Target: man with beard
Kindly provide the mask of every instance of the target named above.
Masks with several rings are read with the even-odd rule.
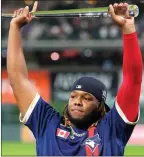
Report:
[[[20,28],[32,20],[32,15],[28,7],[20,9],[16,11],[10,25],[8,44],[7,63],[8,76],[15,95],[20,112],[20,121],[24,123],[33,133],[36,139],[36,145],[37,155],[44,156],[96,156],[101,155],[105,156],[118,155],[124,155],[124,149],[128,141],[139,118],[139,102],[142,78],[142,58],[140,48],[138,42],[134,21],[134,18],[128,16],[128,4],[124,3],[116,4],[109,6],[109,13],[116,24],[120,26],[122,32],[124,48],[123,63],[123,81],[120,87],[112,109],[109,108],[106,103],[107,90],[104,84],[100,81],[91,77],[83,77],[77,80],[72,86],[69,100],[67,105],[64,110],[64,115],[62,116],[57,112],[46,102],[41,97],[28,79],[28,75],[23,53]],[[38,3],[35,1],[32,12],[36,11]]]

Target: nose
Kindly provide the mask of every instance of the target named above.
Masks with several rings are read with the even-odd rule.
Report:
[[[78,106],[82,106],[83,105],[81,99],[82,98],[78,98],[76,99],[74,104]]]

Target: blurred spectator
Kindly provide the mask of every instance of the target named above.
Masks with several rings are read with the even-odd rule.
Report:
[[[36,19],[22,29],[23,39],[26,40],[38,40],[36,41],[45,40],[54,40],[52,39],[61,40],[79,40],[77,41],[84,40],[82,41],[89,40],[107,40],[111,39],[112,40],[121,39],[120,29],[112,22],[111,18],[49,18],[45,19],[44,17],[40,19]],[[104,69],[114,67],[112,66],[117,66],[121,65],[121,56],[122,50],[117,50],[116,52],[110,51],[112,52],[105,52],[105,50],[100,50],[90,49],[80,50],[75,56],[68,58],[61,56],[59,61],[55,62],[51,60],[50,55],[53,50],[34,50],[32,47],[32,51],[37,53],[31,54],[37,58],[38,64],[42,66],[53,65],[61,63],[62,64],[74,64],[80,65],[78,64],[91,65],[95,65],[102,66]],[[104,1],[99,0],[95,0],[91,1],[92,0],[78,1],[74,0],[54,1],[48,1],[39,1],[39,6],[38,10],[52,10],[69,9],[84,8],[88,8],[108,6],[108,4],[113,3],[113,1],[104,0]],[[32,3],[26,1],[14,1],[2,0],[2,12],[4,13],[8,12],[12,12],[16,9],[28,5],[31,9]],[[139,38],[144,38],[144,5],[139,3],[140,13],[136,20],[136,25]],[[1,24],[2,29],[1,34],[2,32],[2,42],[7,40],[8,34],[9,24],[10,20],[6,19],[2,19],[2,26]],[[2,58],[3,65],[5,65],[6,57],[4,52]],[[64,50],[59,50],[56,52],[63,52],[67,52]],[[132,3],[130,0],[129,3]],[[133,3],[136,3],[134,0]]]
[[[25,28],[27,33],[23,36],[29,39],[44,39],[49,39],[53,38],[58,39],[60,38],[65,39],[90,39],[88,38],[95,39],[107,39],[112,38],[116,39],[120,38],[120,35],[119,28],[113,24],[111,18],[101,18],[103,19],[97,18],[72,18],[68,19],[64,18],[54,18],[52,19],[44,19],[36,20],[30,24],[32,29],[29,29]],[[105,6],[109,4],[108,1],[101,1],[91,0],[80,2],[82,1],[66,0],[62,2],[60,1],[45,1],[47,2],[41,1],[39,3],[39,9],[37,10],[53,10],[68,9],[72,9],[88,7],[98,7]],[[4,0],[6,1],[2,1],[2,12],[10,12],[16,9],[25,5],[25,2],[27,5],[32,6],[31,3],[27,3],[27,1],[13,1],[12,5],[9,5],[10,1]],[[136,20],[137,28],[138,33],[139,37],[143,37],[144,31],[144,12],[143,15],[140,11],[140,14],[138,18],[138,20]],[[8,20],[3,19],[2,24],[2,40],[6,35],[7,37],[8,25]],[[129,3],[131,2],[130,0]]]

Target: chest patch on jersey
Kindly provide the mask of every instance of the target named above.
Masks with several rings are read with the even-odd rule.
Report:
[[[82,145],[86,145],[90,148],[92,152],[94,152],[96,147],[100,144],[101,140],[98,133],[96,135],[86,139],[85,141],[84,139],[84,143],[83,141]]]
[[[64,130],[59,128],[57,128],[57,130],[56,135],[62,138],[67,139],[70,133],[70,132]]]

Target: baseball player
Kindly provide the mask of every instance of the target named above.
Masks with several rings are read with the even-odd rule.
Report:
[[[122,33],[123,45],[124,49],[123,54],[123,80],[117,94],[113,107],[110,109],[106,103],[105,103],[107,95],[107,90],[104,84],[100,81],[91,77],[83,77],[74,82],[71,88],[70,95],[67,106],[65,107],[63,117],[46,102],[43,99],[39,94],[34,86],[30,82],[28,79],[28,74],[23,52],[21,35],[20,31],[21,27],[28,23],[32,20],[32,13],[37,10],[38,3],[35,2],[31,13],[28,7],[22,8],[14,12],[14,17],[10,23],[8,42],[7,61],[7,69],[9,78],[14,94],[16,98],[18,107],[20,111],[20,121],[26,125],[33,133],[36,140],[36,151],[38,156],[96,156],[103,155],[101,156],[124,155],[124,149],[133,131],[133,130],[139,119],[140,108],[139,103],[142,78],[142,58],[133,17],[128,17],[128,4],[124,3],[114,4],[109,6],[109,13],[114,22],[120,27]]]

